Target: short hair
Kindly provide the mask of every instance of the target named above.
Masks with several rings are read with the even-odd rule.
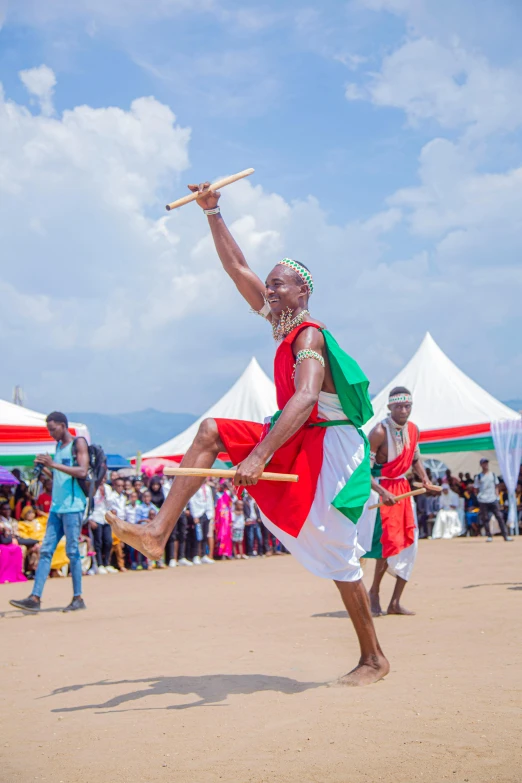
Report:
[[[410,390],[403,386],[397,386],[390,391],[389,395],[390,397],[396,394],[407,394],[411,395],[411,394]]]
[[[68,428],[68,421],[67,417],[64,413],[56,411],[52,411],[46,418],[46,423],[53,422],[64,424]]]

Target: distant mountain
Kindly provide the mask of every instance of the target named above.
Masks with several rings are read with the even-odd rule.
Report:
[[[522,399],[516,399],[512,400],[504,401],[504,404],[518,412],[522,410]]]
[[[134,456],[139,449],[142,453],[147,451],[180,433],[196,420],[197,416],[187,413],[166,413],[150,408],[142,411],[114,415],[98,413],[78,412],[69,412],[68,416],[70,420],[85,424],[89,429],[93,442],[99,443],[107,454],[119,454],[126,457]]]

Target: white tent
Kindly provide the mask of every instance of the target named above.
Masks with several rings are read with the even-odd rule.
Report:
[[[0,464],[13,467],[32,466],[36,453],[47,453],[54,454],[56,443],[50,436],[46,427],[46,415],[0,399]],[[86,426],[82,424],[70,422],[68,427],[74,436],[83,436],[90,440],[89,432]]]
[[[478,460],[484,455],[493,461],[495,457],[490,425],[492,421],[520,418],[519,414],[493,397],[458,368],[445,354],[427,332],[418,350],[407,364],[373,400],[374,416],[363,429],[367,432],[388,414],[387,403],[390,390],[396,386],[404,386],[412,392],[413,398],[412,420],[418,425],[421,432],[421,450],[424,457],[432,456],[441,460],[454,471],[467,470],[473,473],[478,471]],[[498,473],[498,469],[492,461],[492,468]]]
[[[277,409],[275,386],[260,366],[254,357],[243,373],[226,394],[222,397],[186,430],[170,440],[147,452],[142,455],[142,461],[155,459],[178,460],[184,455],[192,443],[197,433],[200,423],[206,418],[231,418],[248,421],[263,422],[266,417],[272,416]]]

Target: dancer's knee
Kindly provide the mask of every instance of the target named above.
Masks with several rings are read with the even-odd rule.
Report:
[[[219,431],[215,419],[211,418],[205,418],[202,422],[199,427],[196,439],[199,445],[211,448],[216,447],[219,441]]]

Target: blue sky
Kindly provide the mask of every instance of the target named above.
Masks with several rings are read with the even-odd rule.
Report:
[[[254,353],[268,372],[274,347],[262,323],[249,314],[219,270],[202,216],[194,205],[166,217],[162,205],[181,193],[188,182],[255,166],[254,179],[223,191],[223,212],[254,267],[263,275],[280,256],[296,256],[312,267],[317,283],[312,307],[363,365],[376,393],[410,357],[427,329],[464,371],[503,400],[522,394],[521,301],[522,178],[520,101],[522,8],[510,0],[468,2],[464,0],[358,0],[307,5],[296,0],[263,3],[172,0],[77,0],[19,0],[5,4],[0,39],[0,80],[5,94],[0,106],[0,193],[7,206],[0,215],[0,240],[4,249],[1,281],[9,347],[0,381],[0,397],[9,398],[13,384],[22,383],[31,407],[123,411],[149,406],[199,413],[232,382]]]

